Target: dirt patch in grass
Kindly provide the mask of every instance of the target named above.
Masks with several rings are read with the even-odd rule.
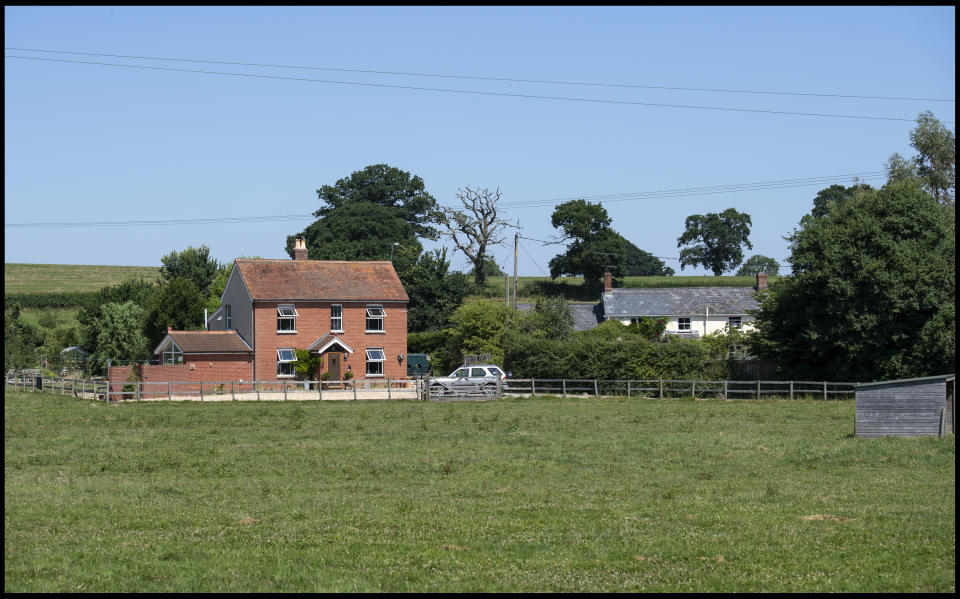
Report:
[[[818,521],[830,521],[840,523],[845,523],[850,522],[855,520],[854,518],[850,518],[837,516],[828,514],[814,514],[816,515],[802,516],[801,519],[803,520]]]

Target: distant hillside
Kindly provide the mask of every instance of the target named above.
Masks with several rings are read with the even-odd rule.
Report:
[[[103,287],[120,283],[129,277],[141,277],[149,281],[158,280],[160,273],[160,267],[130,266],[73,265],[36,264],[5,263],[4,294],[60,293],[93,292]]]

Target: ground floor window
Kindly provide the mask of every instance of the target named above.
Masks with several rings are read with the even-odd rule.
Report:
[[[163,364],[167,365],[182,364],[183,362],[183,356],[182,352],[175,342],[172,341],[163,351]]]
[[[295,363],[297,360],[293,348],[282,348],[277,350],[278,363],[277,364],[277,377],[293,376]]]
[[[742,317],[738,316],[730,316],[728,319],[728,324],[731,329],[741,330],[742,326]]]
[[[682,317],[678,319],[678,331],[690,331],[691,327],[690,318],[688,317]]]
[[[366,348],[366,376],[384,376],[383,366],[385,361],[385,356],[383,348]]]

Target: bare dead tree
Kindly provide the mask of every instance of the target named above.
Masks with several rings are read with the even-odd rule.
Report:
[[[479,286],[484,286],[486,279],[485,264],[489,247],[502,244],[505,238],[503,233],[507,227],[513,228],[517,226],[500,217],[496,204],[501,195],[498,187],[493,193],[487,188],[472,189],[468,186],[463,189],[458,189],[457,197],[464,206],[464,211],[444,207],[445,220],[443,224],[446,229],[444,235],[450,237],[457,249],[465,254],[474,266],[475,283]]]

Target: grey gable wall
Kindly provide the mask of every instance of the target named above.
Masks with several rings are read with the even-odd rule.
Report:
[[[231,305],[231,312],[232,328],[236,330],[245,341],[252,346],[254,341],[252,337],[253,331],[253,303],[249,292],[237,267],[235,262],[221,298],[221,305]],[[226,317],[222,321],[218,321],[225,330]]]

